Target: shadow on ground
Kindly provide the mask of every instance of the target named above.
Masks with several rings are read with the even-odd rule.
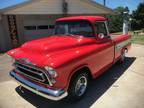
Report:
[[[27,101],[33,105],[38,108],[47,108],[45,107],[54,108],[58,108],[56,107],[63,108],[88,108],[100,98],[112,85],[115,81],[119,79],[122,74],[128,69],[135,60],[137,58],[131,57],[127,57],[124,63],[120,65],[117,63],[113,66],[105,73],[96,79],[91,82],[90,81],[89,89],[87,93],[83,98],[83,99],[79,101],[74,103],[70,102],[67,102],[65,99],[60,101],[54,102],[56,101],[51,101],[42,97],[39,96],[27,90],[23,93],[19,90],[19,87],[16,88],[16,92]],[[118,85],[113,85],[113,87],[118,87]]]

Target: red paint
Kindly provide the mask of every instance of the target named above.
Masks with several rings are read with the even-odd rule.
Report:
[[[128,35],[121,35],[117,37],[112,39],[111,38],[99,39],[95,34],[95,38],[91,38],[80,36],[75,37],[61,36],[52,36],[45,38],[27,42],[19,48],[8,51],[7,54],[11,56],[16,59],[21,58],[26,58],[30,61],[37,66],[42,68],[45,66],[49,66],[56,70],[57,74],[58,72],[58,76],[56,79],[57,82],[53,85],[53,88],[58,88],[67,89],[68,87],[71,76],[79,69],[83,68],[84,67],[88,67],[90,70],[93,77],[94,78],[95,78],[101,74],[106,70],[120,57],[122,49],[124,48],[128,48],[129,50],[130,44],[131,42],[125,45],[121,48],[115,53],[115,45],[125,41],[126,40],[130,38]],[[94,27],[94,23],[97,21],[103,21],[107,20],[103,17],[97,16],[81,16],[77,17],[71,17],[61,18],[56,21],[77,20],[86,20],[90,22],[93,29]]]
[[[56,21],[62,21],[75,20],[86,20],[92,23],[96,21],[106,21],[106,18],[105,18],[101,16],[75,16],[73,17],[66,17],[57,19]]]

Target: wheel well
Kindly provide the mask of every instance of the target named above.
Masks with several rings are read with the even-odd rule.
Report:
[[[75,71],[71,76],[69,80],[68,87],[67,85],[68,88],[66,89],[69,89],[69,87],[72,82],[70,82],[74,79],[72,78],[75,78],[75,76],[82,72],[86,72],[88,75],[90,81],[93,77],[91,72],[89,68],[85,66],[86,67],[83,67]]]
[[[83,67],[79,69],[80,70],[75,71],[73,75],[72,74],[71,79],[76,75],[82,72],[86,72],[88,75],[90,79],[92,79],[92,75],[90,69],[87,67]]]

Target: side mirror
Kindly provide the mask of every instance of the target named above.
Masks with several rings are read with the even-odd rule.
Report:
[[[98,36],[101,40],[102,39],[105,37],[104,33],[99,33]]]
[[[99,33],[98,36],[100,39],[107,38],[111,38],[111,36],[107,35],[106,35],[103,33]]]

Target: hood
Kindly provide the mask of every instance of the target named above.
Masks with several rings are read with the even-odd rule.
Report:
[[[67,54],[73,56],[72,54],[77,50],[84,46],[87,45],[89,45],[95,42],[95,39],[82,37],[83,36],[51,36],[49,37],[40,39],[27,42],[20,47],[16,49],[12,50],[8,52],[9,55],[16,59],[22,58],[26,58],[27,59],[34,64],[40,67],[43,67],[45,65],[50,65],[48,66],[56,65],[54,66],[58,65],[58,63],[55,63],[59,61],[59,66],[61,61],[65,62],[63,61],[69,59],[71,58],[69,57],[66,58]],[[61,59],[63,60],[59,60],[60,59]]]
[[[73,48],[87,44],[90,44],[91,42],[90,40],[83,38],[85,37],[79,36],[74,36],[76,37],[72,36],[52,36],[45,38],[32,41],[28,42],[21,46],[21,49],[24,51],[30,52],[28,51],[35,53],[33,52],[38,53],[50,53],[57,52],[61,50],[64,50],[68,49]]]

